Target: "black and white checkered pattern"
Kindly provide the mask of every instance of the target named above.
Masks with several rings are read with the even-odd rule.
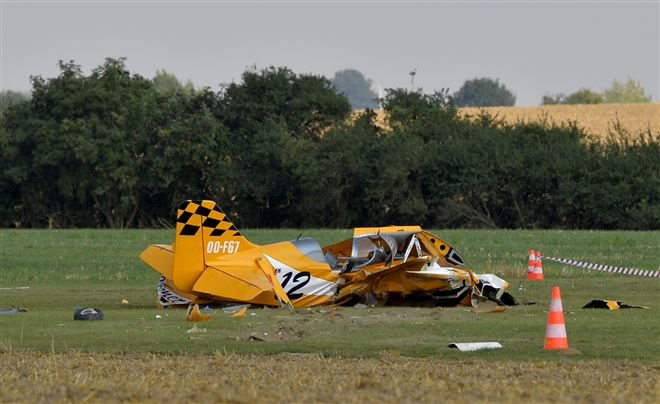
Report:
[[[180,204],[177,211],[177,230],[179,236],[195,236],[199,230],[200,226],[189,222],[192,218],[198,215],[202,217],[201,227],[212,229],[210,236],[218,237],[224,236],[240,236],[241,234],[223,211],[212,201],[188,200]],[[210,207],[203,206],[205,204]]]
[[[660,271],[655,271],[632,268],[618,267],[601,264],[590,263],[578,260],[558,257],[543,257],[543,259],[561,263],[586,269],[595,270],[612,273],[627,275],[650,277],[655,277],[660,278]]]

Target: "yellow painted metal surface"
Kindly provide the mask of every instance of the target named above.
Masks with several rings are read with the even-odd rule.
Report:
[[[417,226],[356,227],[353,238],[321,248],[313,239],[285,241],[264,245],[256,245],[247,240],[213,201],[190,201],[183,202],[178,208],[175,241],[173,245],[152,245],[143,251],[140,258],[165,277],[161,299],[168,299],[168,291],[180,298],[171,300],[177,304],[186,299],[193,303],[207,301],[230,301],[275,306],[301,307],[328,304],[341,304],[357,297],[371,296],[376,299],[384,299],[393,294],[404,298],[409,295],[428,296],[436,292],[465,293],[465,285],[478,285],[479,281],[471,270],[451,264],[461,260],[449,243]]]
[[[354,236],[358,236],[366,234],[391,233],[398,232],[421,232],[421,226],[385,226],[383,227],[363,227],[354,229]]]
[[[159,272],[168,279],[173,279],[174,250],[171,245],[167,245],[153,244],[148,247],[140,254],[140,258],[154,269]]]

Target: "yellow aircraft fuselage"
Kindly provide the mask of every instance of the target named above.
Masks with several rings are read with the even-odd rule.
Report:
[[[354,229],[354,237],[322,248],[314,239],[308,238],[257,246],[246,239],[213,201],[205,200],[196,201],[188,200],[178,207],[175,242],[171,245],[153,244],[142,252],[141,259],[162,275],[159,290],[159,301],[161,305],[215,302],[236,302],[272,306],[284,305],[302,307],[329,304],[340,304],[355,300],[368,298],[373,302],[383,302],[392,297],[405,300],[411,296],[431,297],[436,300],[451,299],[456,302],[468,303],[471,293],[483,294],[484,288],[477,275],[462,266],[463,260],[447,242],[417,226],[392,226]],[[501,283],[495,288],[506,288],[509,284]]]

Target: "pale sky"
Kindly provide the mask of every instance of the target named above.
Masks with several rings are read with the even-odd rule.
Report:
[[[637,79],[656,101],[660,95],[660,2],[562,1],[527,2],[513,1],[450,2],[432,1],[359,2],[337,1],[186,2],[176,1],[67,1],[18,2],[1,0],[1,88],[5,90],[29,90],[31,74],[52,77],[58,74],[57,60],[74,60],[87,72],[101,64],[106,57],[126,57],[129,70],[150,78],[161,67],[185,81],[189,79],[197,86],[208,86],[217,91],[219,84],[240,80],[241,73],[248,67],[287,66],[297,73],[315,73],[331,78],[336,71],[354,67],[380,87],[411,87],[410,70],[417,69],[414,85],[428,92],[448,87],[454,93],[466,80],[478,77],[497,78],[517,95],[517,105],[536,105],[546,93],[570,93],[582,87],[600,91],[610,86],[613,80]]]

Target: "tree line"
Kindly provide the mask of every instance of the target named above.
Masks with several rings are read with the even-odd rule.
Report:
[[[577,124],[531,123],[508,124],[484,113],[474,120],[459,116],[453,98],[445,90],[431,94],[401,89],[388,89],[380,103],[388,113],[387,129],[380,125],[371,109],[355,117],[346,97],[337,92],[329,80],[318,75],[296,74],[287,68],[248,69],[239,82],[222,85],[220,90],[168,87],[127,71],[123,59],[109,59],[86,76],[74,62],[61,63],[58,77],[32,79],[32,98],[10,105],[0,117],[0,226],[5,227],[148,227],[173,225],[175,207],[184,199],[213,198],[242,227],[343,227],[396,224],[420,224],[427,227],[660,229],[660,135],[654,132],[632,137],[616,126],[606,142],[592,142]]]
[[[629,78],[625,83],[614,79],[612,85],[601,93],[587,88],[582,88],[568,95],[563,93],[544,95],[541,102],[543,105],[564,104],[634,103],[648,103],[653,100],[641,85],[639,81]],[[483,77],[466,80],[457,91],[452,94],[452,100],[455,106],[464,107],[515,106],[516,98],[514,93],[497,79]],[[362,73],[354,69],[345,69],[335,73],[331,81],[336,90],[346,96],[354,109],[379,108],[378,95],[372,90],[373,82],[365,77]],[[410,73],[414,77],[416,70]]]
[[[562,93],[556,94],[546,94],[542,99],[542,105],[569,104],[590,104],[613,103],[648,103],[652,101],[651,96],[646,93],[640,82],[629,77],[625,83],[615,80],[613,81],[611,86],[602,92],[597,92],[587,88],[582,88],[568,95]]]
[[[647,103],[653,101],[638,81],[629,78],[625,83],[614,80],[610,88],[605,89],[602,93],[586,88],[582,88],[570,94],[561,93],[544,95],[541,102],[543,105],[566,104],[634,103]],[[484,77],[466,80],[457,92],[451,94],[454,105],[463,107],[514,106],[516,101],[514,93],[497,79]],[[359,71],[355,69],[345,69],[336,72],[330,82],[335,90],[346,97],[354,110],[380,108],[379,100],[382,96],[381,86],[377,95],[373,88],[374,84],[372,80],[368,79]],[[162,69],[157,71],[151,80],[158,93],[179,92],[191,93],[195,91],[193,83],[189,80],[184,84],[173,74]],[[0,113],[12,105],[29,99],[32,94],[6,90],[2,90],[0,94]],[[410,72],[413,76],[417,72]]]

